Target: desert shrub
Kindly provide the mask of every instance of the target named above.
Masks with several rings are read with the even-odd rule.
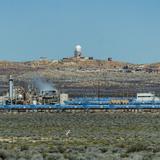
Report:
[[[73,146],[75,147],[70,147],[66,149],[66,153],[70,153],[68,152],[75,153],[82,153],[86,152],[86,149],[88,149],[84,146]]]
[[[66,149],[63,145],[59,145],[57,148],[60,153],[64,153],[66,150]]]
[[[155,153],[160,152],[160,146],[159,145],[155,145],[157,146],[153,146],[152,148],[148,148],[152,151],[154,152],[152,153]]]
[[[99,149],[102,153],[106,153],[108,150],[108,148],[106,147],[100,147]]]
[[[43,158],[41,154],[36,154],[32,156],[31,160],[43,160]]]
[[[148,149],[146,145],[145,144],[141,142],[142,143],[135,143],[128,147],[127,152],[128,153],[132,152],[136,152],[143,151]]]
[[[25,145],[20,146],[20,150],[23,151],[29,150],[29,146],[24,144]]]
[[[120,153],[121,151],[121,149],[119,148],[113,148],[112,151],[113,155],[115,153]]]
[[[86,160],[85,156],[83,154],[79,154],[69,153],[67,155],[66,153],[64,157],[68,160]]]
[[[17,160],[27,160],[24,158],[20,158]]]
[[[85,160],[111,160],[113,159],[111,158],[115,159],[116,155],[111,154],[113,155],[112,156],[108,156],[108,153],[107,156],[103,154],[99,153],[94,152],[96,153],[89,152],[91,153],[85,153],[84,156]],[[107,159],[107,158],[108,158],[109,159]]]
[[[48,153],[58,153],[59,151],[57,147],[53,146],[51,146],[50,148],[49,146]]]
[[[143,154],[139,154],[136,153],[132,154],[129,158],[129,159],[134,160],[152,160],[150,159],[144,159]]]
[[[24,158],[20,158],[17,160],[27,160]]]
[[[48,154],[45,158],[45,160],[65,160],[63,154],[59,153],[52,153]]]
[[[123,153],[119,156],[122,158],[126,158],[129,157],[128,153]]]
[[[10,155],[8,151],[1,149],[0,152],[0,158],[3,160],[7,160],[5,159],[9,158]]]
[[[18,160],[16,158],[10,157],[8,158],[6,159],[8,160]]]

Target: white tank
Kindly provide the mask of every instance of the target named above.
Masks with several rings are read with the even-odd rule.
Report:
[[[68,101],[68,94],[63,93],[61,94],[60,95],[60,104],[64,104],[65,101]]]
[[[23,97],[22,93],[21,95],[20,93],[18,96],[18,99],[22,99]]]
[[[33,100],[33,105],[37,105],[37,100]]]

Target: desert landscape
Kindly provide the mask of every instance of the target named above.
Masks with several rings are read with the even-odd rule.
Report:
[[[1,114],[0,119],[0,159],[5,160],[77,160],[150,160],[158,160],[160,157],[160,144],[159,142],[160,138],[159,133],[160,119],[160,115],[156,113],[105,113],[100,113],[30,113],[12,114],[14,113]]]

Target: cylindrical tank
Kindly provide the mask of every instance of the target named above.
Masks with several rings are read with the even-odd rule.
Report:
[[[37,100],[35,98],[32,103],[34,104],[32,105],[37,105]]]
[[[17,98],[19,99],[23,99],[23,95],[22,94],[18,94]]]
[[[11,101],[13,98],[13,79],[11,75],[10,74],[9,81],[9,97]]]
[[[67,102],[68,100],[68,94],[63,93],[61,94],[60,95],[60,104],[64,104],[66,100]]]

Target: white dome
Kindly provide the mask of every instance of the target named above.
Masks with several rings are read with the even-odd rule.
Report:
[[[82,47],[80,45],[76,45],[75,50],[77,52],[81,52],[82,51]]]

